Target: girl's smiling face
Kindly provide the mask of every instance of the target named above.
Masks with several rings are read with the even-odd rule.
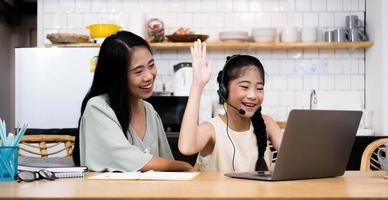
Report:
[[[242,109],[246,112],[243,116],[247,118],[251,118],[261,105],[263,101],[264,93],[264,82],[262,77],[257,67],[253,66],[248,66],[240,70],[240,74],[237,78],[230,81],[228,86],[229,90],[229,94],[228,101],[230,104]]]

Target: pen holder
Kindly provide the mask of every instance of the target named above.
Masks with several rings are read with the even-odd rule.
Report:
[[[18,162],[18,148],[17,146],[11,147],[4,146],[0,146],[0,181],[6,181],[15,180],[17,172]]]

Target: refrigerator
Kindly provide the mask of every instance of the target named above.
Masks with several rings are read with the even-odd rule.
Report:
[[[29,129],[54,129],[77,128],[80,115],[81,102],[89,89],[94,75],[93,69],[99,51],[99,47],[54,47],[50,48],[15,48],[15,127],[19,124],[27,123]]]

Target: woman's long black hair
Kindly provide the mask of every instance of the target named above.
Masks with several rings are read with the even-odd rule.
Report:
[[[228,90],[229,82],[238,78],[242,73],[244,67],[248,67],[252,66],[256,66],[263,80],[263,85],[265,80],[265,72],[263,66],[260,61],[256,58],[252,56],[246,55],[234,55],[233,57],[228,57],[225,65],[222,71],[218,74],[217,80],[220,85],[223,84]],[[264,159],[264,153],[267,147],[267,136],[266,127],[261,113],[262,109],[261,106],[254,114],[251,119],[252,124],[254,129],[254,133],[256,137],[257,141],[257,145],[259,154],[255,169],[257,171],[265,171],[268,169]],[[225,99],[229,98],[226,95]]]
[[[78,131],[76,137],[73,153],[73,160],[76,165],[80,165],[79,138],[79,131],[80,121],[85,109],[87,102],[94,97],[103,94],[107,94],[109,98],[110,104],[118,119],[125,137],[127,137],[126,133],[129,126],[129,121],[131,118],[131,111],[128,87],[128,72],[131,61],[131,55],[133,51],[132,47],[145,47],[152,53],[150,46],[145,40],[137,35],[127,31],[119,31],[119,32],[106,38],[100,48],[95,73],[91,87],[82,102],[81,109],[81,115],[78,126]]]

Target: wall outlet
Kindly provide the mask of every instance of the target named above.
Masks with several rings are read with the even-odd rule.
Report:
[[[328,72],[328,62],[325,60],[314,60],[312,61],[304,61],[300,62],[296,65],[294,69],[294,73],[305,74],[327,74]]]

